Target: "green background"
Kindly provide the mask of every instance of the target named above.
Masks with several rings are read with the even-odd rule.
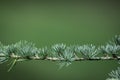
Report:
[[[37,47],[51,46],[52,44],[59,43],[66,43],[67,45],[72,44],[91,44],[100,45],[104,44],[117,34],[120,34],[120,4],[119,0],[107,1],[98,0],[94,1],[77,1],[73,0],[67,1],[48,1],[43,1],[10,1],[0,1],[0,41],[5,44],[11,44],[21,40],[25,40],[35,42]],[[100,61],[94,62],[96,61],[73,62],[69,67],[65,67],[58,71],[58,67],[56,62],[44,61],[28,61],[24,62],[21,62],[16,65],[10,72],[6,72],[9,67],[7,63],[0,65],[0,80],[104,80],[109,77],[108,74],[112,69],[116,69],[118,65],[116,61]]]

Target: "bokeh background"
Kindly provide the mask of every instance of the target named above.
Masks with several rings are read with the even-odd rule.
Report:
[[[52,44],[59,43],[66,43],[67,45],[74,44],[79,44],[81,45],[86,44],[90,44],[101,45],[112,39],[116,34],[120,34],[120,1],[118,0],[94,0],[96,1],[88,0],[89,1],[83,0],[77,0],[79,1],[73,0],[62,0],[64,1],[60,0],[51,1],[51,0],[38,1],[32,0],[34,1],[20,1],[22,0],[14,1],[9,1],[1,0],[0,3],[0,41],[5,44],[5,45],[14,43],[18,41],[23,40],[31,41],[35,43],[37,47],[51,46]],[[69,67],[65,67],[60,70],[58,70],[59,66],[55,65],[57,64],[56,62],[44,61],[28,61],[24,62],[21,62],[16,65],[10,72],[6,72],[9,67],[7,63],[0,65],[0,80],[104,80],[109,77],[108,74],[112,69],[116,69],[118,65],[116,61],[100,61],[94,62],[96,61],[90,62],[91,61],[79,62],[73,62]]]

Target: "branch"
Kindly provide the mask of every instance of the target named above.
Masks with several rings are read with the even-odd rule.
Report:
[[[63,58],[51,57],[46,57],[44,60],[42,57],[36,56],[29,57],[27,56],[25,57],[19,56],[12,54],[10,57],[10,58],[20,60],[18,59],[22,60],[20,59],[27,60],[42,60],[55,61],[65,61],[67,60]],[[103,60],[101,61],[106,60],[120,60],[120,56],[117,56],[117,58],[111,57],[96,57],[89,59],[91,58],[73,58],[75,62],[76,61],[98,61]],[[0,57],[7,57],[5,55],[1,54],[0,53]]]
[[[114,39],[111,41],[110,41],[105,45],[100,46],[96,47],[96,46],[92,44],[86,45],[72,45],[66,46],[68,45],[61,43],[63,44],[57,44],[50,46],[52,47],[37,48],[34,43],[26,41],[20,41],[14,44],[8,45],[2,45],[4,44],[0,43],[0,63],[4,63],[10,60],[10,59],[14,59],[13,63],[10,68],[9,71],[11,70],[15,63],[19,61],[32,60],[44,60],[55,61],[68,63],[65,65],[69,65],[71,62],[76,61],[91,61],[108,60],[116,60],[116,61],[120,60],[120,54],[119,56],[120,50],[120,35],[116,35]]]

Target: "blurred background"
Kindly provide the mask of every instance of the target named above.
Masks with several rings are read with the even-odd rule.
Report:
[[[19,0],[17,1],[13,0],[9,1],[1,0],[0,3],[0,41],[5,45],[14,43],[23,40],[31,41],[35,43],[37,47],[41,47],[50,46],[53,44],[60,43],[65,43],[68,45],[73,44],[71,45],[78,44],[80,45],[87,44],[104,45],[107,41],[111,40],[114,35],[119,34],[120,34],[120,1],[118,0],[94,0],[96,1],[88,0],[90,1],[82,0],[84,1],[80,0],[79,1],[75,0],[62,0],[64,1],[60,0],[51,1],[51,0],[38,1],[32,0],[34,1],[23,1]],[[65,67],[60,70],[58,70],[59,67],[56,62],[46,61],[25,61],[27,62],[23,62],[17,63],[17,64],[10,72],[6,72],[9,67],[7,63],[0,65],[0,79],[3,80],[104,80],[109,77],[108,73],[116,69],[118,65],[116,61],[95,61],[73,62],[69,67]]]

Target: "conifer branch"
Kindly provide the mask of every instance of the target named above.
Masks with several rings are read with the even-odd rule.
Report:
[[[51,57],[47,57],[43,59],[42,57],[36,56],[29,57],[29,56],[24,57],[15,55],[13,57],[11,54],[10,58],[15,59],[19,60],[18,61],[23,59],[24,60],[42,60],[55,61],[65,61],[67,60],[63,58]],[[79,58],[73,58],[75,62],[76,61],[93,61],[106,60],[120,60],[120,56],[117,56],[117,58],[111,57],[106,56],[108,57],[101,57],[87,58],[81,58],[83,57]],[[7,57],[4,55],[0,55],[0,57]]]
[[[56,61],[60,62],[60,67],[67,66],[71,64],[72,62],[77,61],[98,61],[103,60],[101,61],[110,60],[116,60],[116,61],[120,60],[120,35],[116,35],[113,39],[114,40],[110,41],[105,45],[100,46],[96,47],[96,46],[92,44],[88,45],[74,45],[66,46],[68,45],[61,43],[63,44],[57,44],[53,45],[50,47],[41,48],[37,48],[32,42],[24,41],[20,41],[14,44],[8,45],[2,45],[4,44],[0,43],[0,62],[1,64],[6,62],[11,59],[15,60],[11,63],[11,66],[8,71],[9,71],[13,68],[16,63],[20,61],[33,60],[41,60]],[[108,80],[120,80],[120,69],[119,67],[116,71],[112,71],[111,74],[108,74],[112,77],[107,79]]]

